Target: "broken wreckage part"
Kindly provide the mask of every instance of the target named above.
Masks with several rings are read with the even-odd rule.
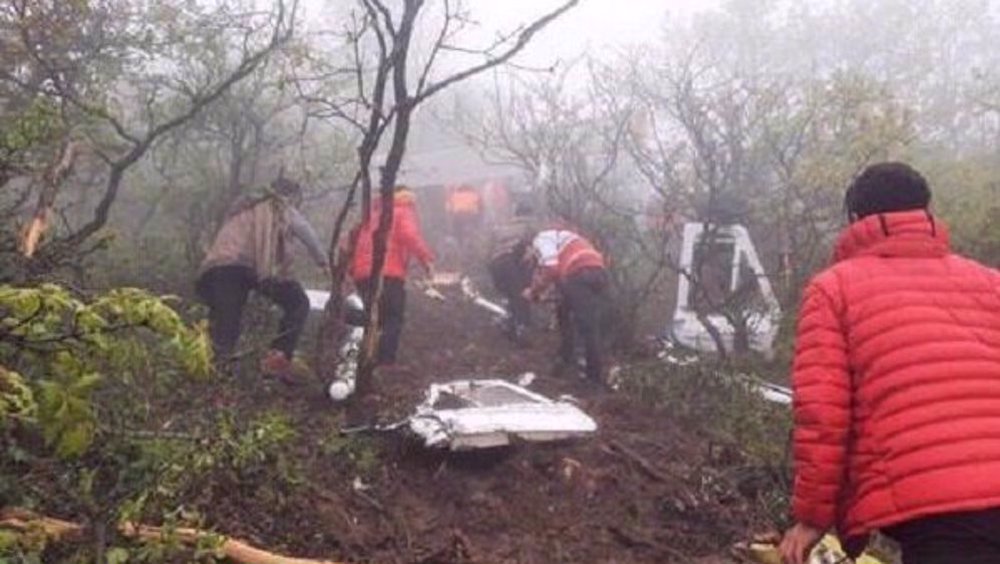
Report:
[[[345,319],[348,329],[341,343],[338,355],[339,360],[334,379],[328,387],[328,395],[334,401],[345,401],[355,390],[360,349],[364,334],[364,327],[366,320],[363,301],[357,293],[351,293],[344,299]],[[329,292],[314,290],[306,290],[312,311],[323,311],[330,296]]]
[[[432,384],[425,398],[409,421],[410,430],[422,438],[427,446],[447,448],[454,450],[468,450],[508,445],[515,439],[530,442],[547,442],[591,435],[598,429],[596,422],[571,402],[564,399],[555,401],[504,380],[491,379],[487,380],[463,380],[440,384]]]
[[[363,339],[366,320],[363,302],[357,293],[352,293],[345,298],[345,322],[349,328],[340,346],[339,361],[334,380],[328,386],[328,395],[335,402],[344,401],[354,393],[355,389],[361,343]],[[470,279],[457,273],[438,273],[431,282],[422,286],[424,294],[433,299],[445,302],[445,297],[436,287],[441,286],[452,286],[459,285],[463,294],[471,303],[487,310],[502,320],[509,314],[503,307],[482,297],[473,285]],[[330,292],[310,289],[306,293],[312,311],[323,311],[330,297]]]
[[[405,428],[422,439],[426,447],[463,451],[506,446],[516,441],[535,442],[551,442],[587,436],[597,431],[597,423],[567,398],[555,401],[504,380],[485,379],[481,380],[463,380],[431,385],[423,401],[408,419],[389,424],[343,428],[341,434],[353,434],[365,432],[391,432]]]
[[[684,223],[675,312],[670,324],[670,333],[677,342],[691,349],[704,352],[716,352],[717,345],[705,323],[710,324],[721,338],[723,347],[728,351],[734,350],[736,330],[729,318],[718,310],[700,316],[695,302],[699,291],[695,279],[705,276],[718,276],[728,296],[733,296],[747,288],[752,288],[755,305],[745,321],[750,348],[769,358],[774,356],[773,344],[778,332],[782,311],[746,227],[739,225],[712,225],[700,222]],[[728,264],[719,264],[720,272],[704,272],[706,264],[698,265],[696,274],[696,257],[710,250],[714,252],[714,256],[733,256]]]
[[[769,382],[758,377],[746,374],[739,374],[725,377],[732,378],[744,383],[766,400],[773,403],[788,405],[792,403],[792,392],[790,388]],[[682,354],[676,350],[676,346],[672,341],[668,340],[663,343],[664,348],[656,357],[667,364],[682,367],[697,364],[701,359],[695,354]]]

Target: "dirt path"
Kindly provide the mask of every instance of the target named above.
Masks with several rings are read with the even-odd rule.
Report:
[[[601,427],[596,438],[561,445],[522,445],[493,452],[452,455],[427,451],[414,442],[397,436],[341,438],[336,434],[344,412],[327,401],[319,386],[290,393],[264,385],[240,396],[248,411],[277,409],[291,414],[297,427],[296,452],[304,483],[285,492],[242,491],[212,496],[209,518],[227,532],[290,553],[373,563],[483,563],[496,564],[722,562],[711,555],[725,553],[729,544],[747,531],[746,501],[714,483],[703,469],[710,451],[697,439],[672,426],[669,414],[658,413],[624,397],[591,391],[578,379],[558,379],[549,374],[555,335],[545,332],[531,348],[519,349],[506,342],[485,312],[453,296],[447,303],[433,302],[411,287],[401,358],[405,373],[379,379],[377,409],[384,420],[405,414],[419,400],[427,384],[461,377],[514,377],[528,370],[538,374],[533,388],[548,395],[575,394]]]

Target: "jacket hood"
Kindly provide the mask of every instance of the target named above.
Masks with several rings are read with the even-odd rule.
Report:
[[[947,224],[935,218],[927,209],[871,215],[854,223],[843,230],[838,238],[833,259],[837,262],[856,257],[863,256],[929,258],[945,256],[950,253],[950,237]]]
[[[393,206],[395,209],[406,208],[415,208],[416,200],[416,196],[411,190],[401,190],[395,192],[393,198]],[[380,195],[373,195],[372,204],[373,211],[378,212],[382,206],[382,200]]]

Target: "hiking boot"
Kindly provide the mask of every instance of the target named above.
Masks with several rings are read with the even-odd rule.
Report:
[[[272,349],[267,352],[261,362],[261,369],[266,376],[277,378],[287,385],[293,385],[298,382],[294,375],[292,362],[283,352]]]

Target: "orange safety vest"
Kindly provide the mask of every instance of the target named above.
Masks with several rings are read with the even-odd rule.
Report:
[[[474,215],[480,213],[481,203],[481,199],[478,193],[472,189],[458,189],[451,192],[448,198],[446,207],[448,212],[454,214],[463,214]]]

